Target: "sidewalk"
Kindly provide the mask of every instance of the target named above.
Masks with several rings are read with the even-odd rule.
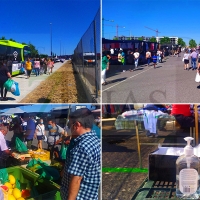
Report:
[[[41,82],[48,78],[48,77],[52,75],[48,75],[44,74],[36,77],[35,75],[31,75],[29,79],[25,79],[28,77],[23,74],[21,75],[19,75],[12,78],[15,81],[19,83],[20,95],[21,96],[15,96],[10,92],[7,93],[7,96],[8,100],[6,101],[0,101],[0,104],[7,104],[14,103],[18,103],[24,98],[31,92],[39,85],[41,84]],[[66,61],[63,63],[56,63],[54,64],[53,73],[63,65]]]

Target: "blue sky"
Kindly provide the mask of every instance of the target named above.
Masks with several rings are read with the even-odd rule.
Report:
[[[130,34],[133,36],[146,36],[150,37],[152,36],[156,36],[156,32],[155,32],[144,27],[146,26],[160,32],[157,36],[177,36],[183,38],[187,45],[190,39],[194,39],[198,45],[200,42],[200,27],[198,23],[198,16],[200,5],[200,1],[196,0],[125,0],[121,1],[117,0],[102,0],[102,17],[107,20],[114,20],[114,22],[104,21],[104,35],[106,39],[111,39],[115,36],[117,31],[116,25],[123,27],[118,27],[118,36],[124,35],[125,36],[130,36]]]
[[[60,45],[61,47],[61,54],[72,54],[82,36],[88,28],[95,16],[100,6],[100,0],[8,0],[1,0],[0,37],[5,36],[7,40],[11,38],[19,42],[23,42],[27,43],[31,42],[39,51],[39,53],[42,53],[50,55],[51,42],[50,38],[50,34],[51,30],[50,26],[52,26],[52,51],[58,55],[60,55]]]
[[[25,112],[29,113],[30,112],[48,112],[54,108],[59,107],[65,106],[69,106],[69,104],[25,104],[24,106],[20,106],[19,108],[20,108]],[[86,106],[90,109],[91,108],[91,104],[73,104],[71,105],[74,106],[72,105],[77,106],[75,105],[79,106],[84,105],[82,106],[88,105]],[[0,110],[0,112],[5,112],[10,108],[6,109]],[[16,104],[16,107],[19,107],[17,106]]]

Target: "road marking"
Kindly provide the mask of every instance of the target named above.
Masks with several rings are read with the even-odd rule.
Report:
[[[115,85],[120,85],[119,84],[124,82],[128,80],[129,79],[136,77],[136,76],[141,74],[153,68],[153,66],[151,67],[146,70],[141,72],[126,79],[118,83],[117,83],[114,85],[109,87],[104,90],[101,91],[103,92],[111,88],[117,86]]]
[[[141,169],[139,168],[108,168],[104,167],[106,168],[102,168],[102,172],[105,173],[148,173],[148,169],[146,168]]]

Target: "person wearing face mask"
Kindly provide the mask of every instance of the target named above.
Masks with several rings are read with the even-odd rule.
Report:
[[[69,119],[68,125],[71,130],[71,138],[70,145],[67,151],[67,157],[65,162],[65,166],[63,172],[62,182],[60,190],[61,192],[61,199],[74,199],[78,200],[83,199],[87,199],[98,200],[98,192],[100,184],[101,170],[101,148],[100,141],[96,135],[95,131],[92,131],[92,127],[94,122],[94,118],[92,112],[86,108],[82,108],[77,110],[70,114]]]
[[[38,125],[36,127],[35,132],[35,136],[34,134],[35,140],[37,137],[38,143],[38,149],[42,149],[42,142],[43,138],[45,135],[45,127],[43,123],[43,119],[40,119]]]
[[[58,145],[61,140],[61,136],[65,136],[66,134],[63,128],[62,128],[58,125],[56,124],[55,120],[52,119],[48,121],[48,128],[49,132],[47,140],[48,146],[49,151],[50,149],[50,157],[52,160],[54,151],[57,152],[59,152],[59,147]]]

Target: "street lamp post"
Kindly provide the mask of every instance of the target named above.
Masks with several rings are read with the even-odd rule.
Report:
[[[114,22],[114,20],[108,20],[104,18],[102,18],[102,36],[104,39],[104,21]]]
[[[50,23],[50,38],[51,50],[51,58],[52,56],[52,23]]]

